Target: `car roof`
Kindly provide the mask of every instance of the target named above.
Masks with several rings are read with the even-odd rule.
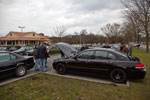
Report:
[[[2,52],[7,53],[11,53],[8,51],[0,51],[0,53],[4,53]]]
[[[95,48],[85,49],[88,50],[102,50],[111,51],[115,52],[116,51],[110,48],[103,48],[93,47]]]
[[[120,52],[110,48],[90,48],[92,49],[87,49],[83,51],[94,50],[100,50],[109,51],[118,55],[120,55],[125,57],[128,56]]]
[[[23,57],[18,54],[8,51],[0,51],[0,53],[10,53],[16,55],[16,56],[21,58]]]

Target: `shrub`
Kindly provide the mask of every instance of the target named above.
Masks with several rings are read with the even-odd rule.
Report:
[[[56,54],[60,53],[60,50],[58,49],[50,49],[49,54],[49,55]]]

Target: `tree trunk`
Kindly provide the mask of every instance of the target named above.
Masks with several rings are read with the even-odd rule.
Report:
[[[146,52],[149,52],[149,35],[150,34],[146,33]]]

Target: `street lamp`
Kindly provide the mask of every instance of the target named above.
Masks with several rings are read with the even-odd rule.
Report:
[[[23,26],[19,26],[17,27],[21,29],[21,32],[23,32],[23,28],[26,28]]]

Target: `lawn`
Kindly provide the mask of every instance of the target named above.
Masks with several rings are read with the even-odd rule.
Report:
[[[144,51],[136,49],[134,49],[133,55],[138,56],[146,66],[147,70],[147,74],[144,80],[132,80],[130,81],[130,85],[129,87],[123,86],[110,85],[97,83],[84,81],[80,80],[67,78],[51,75],[43,74],[41,73],[9,84],[0,87],[0,100],[150,100],[150,52],[149,54]]]

